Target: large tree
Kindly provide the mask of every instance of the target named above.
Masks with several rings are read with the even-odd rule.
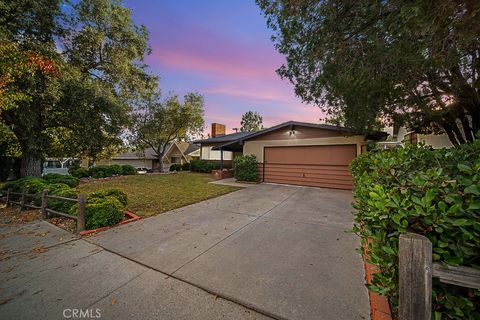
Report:
[[[204,100],[201,95],[194,93],[186,94],[182,104],[177,96],[172,96],[161,102],[158,94],[147,97],[146,101],[136,109],[132,116],[132,125],[130,129],[131,135],[130,139],[133,145],[139,150],[143,150],[146,148],[152,148],[159,162],[160,172],[164,171],[163,160],[167,147],[170,143],[184,139],[191,135],[197,135],[201,133],[204,127]]]
[[[261,115],[257,112],[249,111],[242,115],[240,131],[245,132],[249,132],[258,131],[263,129],[263,119]]]
[[[279,52],[286,56],[286,63],[277,70],[281,76],[290,80],[295,86],[295,91],[304,101],[319,105],[335,122],[366,131],[377,127],[381,124],[402,124],[419,133],[446,132],[454,145],[474,140],[480,124],[480,1],[472,0],[459,1],[455,0],[429,1],[388,0],[384,1],[370,0],[349,1],[337,0],[256,0],[268,19],[268,24],[275,32],[273,39]]]
[[[143,58],[149,52],[147,30],[142,26],[136,26],[131,19],[131,12],[116,0],[81,0],[73,2],[61,0],[28,0],[10,1],[0,0],[0,42],[8,47],[13,46],[18,54],[14,57],[22,64],[41,66],[24,72],[11,73],[2,89],[14,98],[1,103],[7,106],[1,110],[0,119],[3,125],[12,131],[21,149],[21,175],[40,175],[42,158],[46,156],[86,156],[94,158],[105,148],[121,142],[119,135],[128,122],[130,107],[146,89],[151,87],[156,79],[146,73]]]

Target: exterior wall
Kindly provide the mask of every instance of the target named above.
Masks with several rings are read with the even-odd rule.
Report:
[[[303,139],[321,138],[330,137],[337,137],[343,134],[338,131],[332,130],[315,128],[307,127],[296,127],[294,136],[291,132],[290,128],[283,128],[270,132],[261,135],[248,140],[248,141],[271,140],[280,140]],[[345,133],[346,136],[352,136],[348,133]]]
[[[201,160],[220,160],[221,158],[220,151],[218,150],[211,150],[213,146],[202,146],[201,155]],[[232,152],[228,151],[223,151],[223,159],[226,160],[232,160],[233,156]]]
[[[362,145],[366,144],[365,143],[365,137],[360,135],[345,137],[340,136],[330,137],[300,139],[295,136],[288,139],[278,140],[246,140],[242,151],[245,155],[250,154],[254,154],[256,157],[258,162],[262,163],[264,161],[263,157],[264,153],[264,147],[273,146],[287,146],[328,145],[332,145],[355,144],[357,147],[357,155],[361,154],[362,150]]]
[[[419,143],[423,142],[424,143],[433,147],[434,149],[449,148],[453,147],[453,145],[448,138],[449,137],[445,134],[439,135],[424,135],[418,134],[417,137]]]

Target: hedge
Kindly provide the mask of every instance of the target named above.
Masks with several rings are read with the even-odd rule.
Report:
[[[238,156],[234,159],[234,163],[235,171],[234,175],[237,180],[244,181],[258,181],[259,178],[258,173],[258,163],[255,155],[241,155],[243,156]]]
[[[211,170],[216,170],[220,169],[220,163],[218,162],[207,161],[201,160],[191,160],[190,163],[190,170],[194,172],[210,173],[213,171]]]
[[[43,179],[47,181],[49,183],[62,183],[67,185],[72,188],[74,188],[78,186],[80,182],[81,181],[77,178],[73,176],[69,175],[64,175],[56,173],[50,173],[44,176],[43,175]]]
[[[182,165],[178,163],[174,163],[170,165],[169,171],[181,171],[182,169]]]
[[[480,140],[450,149],[435,150],[422,146],[411,146],[389,150],[369,152],[358,157],[350,164],[355,183],[354,192],[355,224],[354,231],[361,237],[364,245],[370,237],[373,241],[369,246],[370,262],[379,266],[380,272],[375,275],[370,289],[389,298],[394,315],[398,307],[398,240],[401,233],[412,232],[421,234],[429,238],[433,245],[433,260],[450,265],[462,265],[479,268],[480,260]],[[480,319],[480,291],[440,283],[434,278],[433,289],[433,316],[437,319]]]
[[[122,165],[114,164],[112,165],[103,165],[95,166],[88,168],[81,167],[72,170],[72,176],[79,178],[89,177],[98,178],[103,178],[121,175],[133,175],[137,173],[136,168],[130,165]]]

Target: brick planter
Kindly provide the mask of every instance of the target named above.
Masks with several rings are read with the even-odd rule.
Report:
[[[215,180],[219,180],[227,178],[232,178],[233,176],[233,170],[229,170],[226,169],[222,170],[212,170],[212,178]]]

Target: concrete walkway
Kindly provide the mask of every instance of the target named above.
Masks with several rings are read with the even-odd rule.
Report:
[[[15,244],[23,241],[0,239],[0,245],[18,249],[12,257],[0,263],[0,319],[47,318],[51,319],[62,318],[61,313],[65,308],[99,308],[104,319],[158,318],[165,319],[259,319],[269,316],[280,319],[369,319],[369,307],[361,257],[354,251],[359,245],[358,239],[346,231],[351,229],[353,219],[351,213],[351,192],[334,190],[262,184],[250,186],[242,190],[103,232],[96,236],[79,240],[56,234],[60,230],[45,223],[34,223],[28,228],[55,229],[56,243],[48,243],[48,251],[41,253],[30,252]]]

